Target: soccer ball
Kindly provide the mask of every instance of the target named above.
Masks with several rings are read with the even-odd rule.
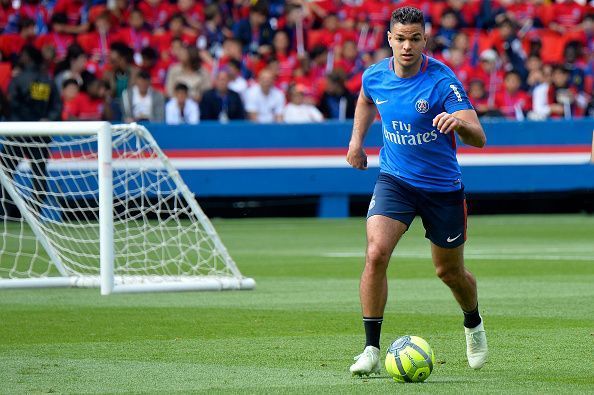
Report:
[[[385,361],[385,366],[387,371],[393,378],[397,382],[421,382],[427,379],[432,372],[435,361],[435,356],[429,344],[422,338],[415,336],[403,336],[394,341],[388,349]]]

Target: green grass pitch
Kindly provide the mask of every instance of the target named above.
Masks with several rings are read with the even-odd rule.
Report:
[[[490,344],[490,361],[480,372],[467,368],[461,313],[448,289],[435,277],[429,258],[429,247],[418,218],[399,246],[389,269],[390,291],[382,339],[382,349],[400,335],[413,334],[427,339],[435,351],[437,364],[430,378],[422,384],[396,384],[383,373],[380,377],[365,379],[352,378],[347,371],[353,356],[362,351],[363,333],[358,300],[358,279],[363,265],[364,220],[272,219],[244,220],[218,220],[213,223],[244,274],[258,280],[255,292],[136,294],[101,297],[96,289],[57,289],[0,291],[0,393],[176,393],[391,393],[594,393],[594,217],[585,215],[551,216],[504,216],[470,217],[466,264],[478,278],[480,303]]]

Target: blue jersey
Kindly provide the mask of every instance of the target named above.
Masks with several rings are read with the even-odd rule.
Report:
[[[454,133],[442,134],[432,124],[433,117],[445,111],[449,113],[473,108],[461,84],[452,71],[442,63],[432,58],[422,55],[422,64],[420,70],[415,76],[408,78],[399,78],[394,71],[393,58],[387,58],[369,67],[364,73],[362,79],[363,90],[366,97],[374,102],[381,117],[384,144],[380,152],[380,171],[393,175],[418,188],[435,191],[453,191],[461,188],[461,172],[456,157],[456,142]]]

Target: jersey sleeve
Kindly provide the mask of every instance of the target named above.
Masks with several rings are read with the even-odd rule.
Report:
[[[440,96],[444,98],[443,102],[443,106],[446,112],[451,113],[461,110],[474,109],[462,85],[451,71],[445,74],[445,78],[441,79],[439,83]]]

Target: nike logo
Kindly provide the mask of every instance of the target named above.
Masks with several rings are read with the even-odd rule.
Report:
[[[388,100],[384,100],[380,101],[379,98],[376,98],[375,104],[376,103],[378,105],[384,104],[384,103],[388,102]]]
[[[453,238],[448,237],[447,240],[448,243],[454,242],[456,240],[463,234],[461,232],[460,234]]]

